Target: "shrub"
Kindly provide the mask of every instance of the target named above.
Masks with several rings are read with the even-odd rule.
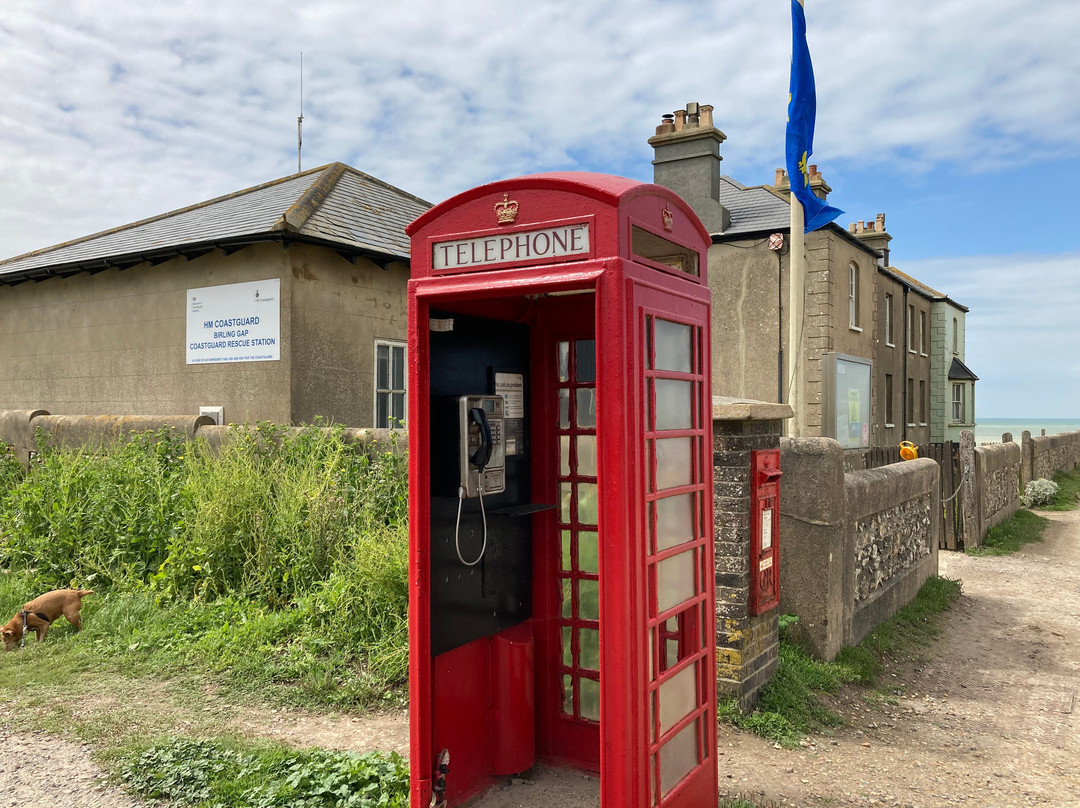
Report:
[[[1048,479],[1041,478],[1027,482],[1022,498],[1023,504],[1028,508],[1052,504],[1055,500],[1059,490],[1058,484]]]

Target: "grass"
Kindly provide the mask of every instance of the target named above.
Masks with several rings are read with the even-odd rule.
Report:
[[[1020,509],[1011,518],[987,531],[987,535],[981,546],[964,550],[967,554],[975,556],[999,556],[1013,554],[1027,544],[1041,541],[1049,520],[1029,510]]]
[[[81,633],[60,620],[42,646],[30,641],[19,653],[0,654],[0,697],[16,706],[5,719],[14,730],[41,729],[91,742],[131,789],[183,806],[405,806],[408,801],[407,770],[396,756],[348,756],[315,750],[297,751],[240,738],[237,719],[270,704],[358,711],[404,703],[407,665],[407,474],[404,454],[345,443],[341,430],[308,429],[292,434],[269,425],[238,429],[218,452],[163,430],[97,451],[61,452],[43,444],[29,473],[0,448],[0,614],[7,616],[40,591],[74,585],[96,591],[84,601]]]
[[[959,596],[961,588],[960,582],[940,577],[931,577],[921,587],[915,599],[891,618],[880,625],[856,646],[844,648],[834,662],[822,662],[811,657],[783,631],[781,636],[778,668],[772,680],[762,689],[755,710],[743,713],[734,700],[719,705],[720,718],[738,727],[752,731],[784,747],[795,748],[808,734],[825,731],[843,724],[842,718],[823,703],[821,695],[835,694],[846,684],[873,686],[884,659],[907,656],[926,648],[941,631],[938,616],[948,610]]]
[[[1060,471],[1055,474],[1053,480],[1059,487],[1058,493],[1053,503],[1042,508],[1043,510],[1058,511],[1067,511],[1076,509],[1080,492],[1080,468],[1068,472]]]

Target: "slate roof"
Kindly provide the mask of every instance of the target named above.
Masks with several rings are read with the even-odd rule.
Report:
[[[731,213],[731,226],[721,234],[725,237],[746,233],[768,231],[788,230],[790,226],[790,207],[788,202],[763,186],[748,187],[725,175],[720,177],[719,192],[719,202]]]
[[[942,301],[946,302],[967,313],[969,308],[953,300],[946,294],[936,290],[924,283],[894,267],[890,266],[878,269],[883,273],[890,276],[904,284],[918,293],[934,301]]]
[[[978,377],[957,357],[953,357],[948,374],[948,379],[960,381],[963,380],[978,381]]]
[[[428,202],[341,163],[333,163],[178,210],[15,257],[0,262],[0,284],[113,267],[125,268],[147,260],[154,263],[179,255],[195,256],[214,248],[233,249],[262,241],[321,243],[350,255],[366,255],[381,261],[409,259],[410,242],[404,227],[431,206]]]

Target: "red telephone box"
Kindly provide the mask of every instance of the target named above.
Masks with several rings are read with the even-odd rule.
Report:
[[[503,777],[540,763],[598,771],[604,808],[716,806],[714,595],[709,300],[705,263],[709,237],[689,206],[666,188],[612,176],[568,173],[528,176],[474,188],[432,209],[411,224],[412,258],[409,305],[411,808],[460,804]]]

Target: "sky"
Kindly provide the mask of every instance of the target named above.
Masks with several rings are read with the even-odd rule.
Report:
[[[157,3],[116,1],[8,3],[0,19],[0,66],[6,79],[0,110],[0,258],[10,257],[243,189],[296,172],[302,80],[303,168],[341,161],[434,203],[487,181],[540,171],[588,170],[652,180],[650,137],[663,115],[694,101],[715,106],[715,123],[725,134],[722,171],[747,185],[770,183],[783,158],[790,52],[790,7],[786,0],[617,0],[520,2],[467,0],[380,3],[352,0]],[[843,209],[841,226],[885,212],[893,265],[968,306],[966,360],[976,375],[976,417],[1080,418],[1080,119],[1080,3],[1069,0],[806,0],[808,38],[818,93],[814,161],[832,189],[828,202]]]

